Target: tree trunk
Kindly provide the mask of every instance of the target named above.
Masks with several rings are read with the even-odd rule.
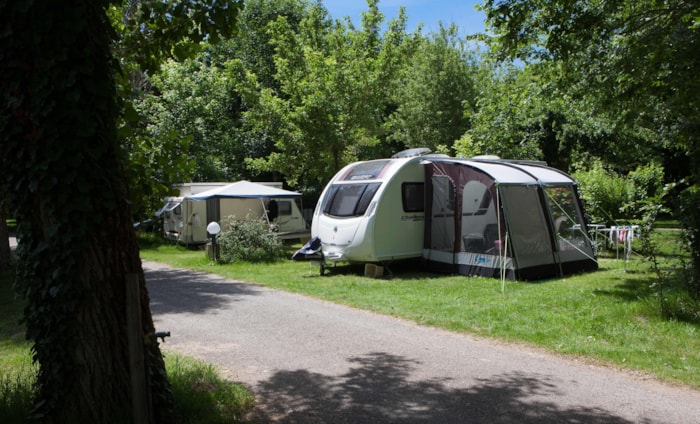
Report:
[[[145,283],[129,209],[126,204],[122,204],[102,221],[87,237],[88,242],[82,252],[73,252],[81,258],[78,274],[79,281],[74,281],[90,297],[75,310],[76,322],[79,331],[72,347],[73,362],[78,368],[75,392],[63,399],[65,411],[81,411],[76,416],[91,422],[108,422],[116,417],[131,416],[131,386],[129,348],[127,342],[126,290],[127,276],[131,274],[138,275],[141,297],[142,332],[145,343],[146,365],[150,369],[149,378],[157,389],[155,394],[160,417],[168,408],[169,396],[167,382],[164,378],[164,363],[154,336],[154,328]],[[47,397],[54,397],[55,393],[46,393]]]
[[[6,270],[9,266],[11,262],[11,250],[9,240],[9,233],[7,228],[6,217],[4,211],[2,207],[0,207],[0,272]]]
[[[47,422],[86,422],[103,423],[132,421],[131,379],[128,350],[125,283],[127,275],[137,274],[140,287],[141,327],[145,342],[147,380],[150,384],[155,421],[166,422],[171,400],[161,352],[152,335],[154,328],[127,197],[126,182],[116,131],[117,107],[110,48],[109,25],[105,12],[108,0],[0,0],[0,57],[0,135],[4,149],[0,159],[0,191],[22,224],[19,234],[22,256],[18,268],[18,282],[28,302],[25,312],[27,336],[33,343],[34,360],[39,364],[39,392],[34,415]]]

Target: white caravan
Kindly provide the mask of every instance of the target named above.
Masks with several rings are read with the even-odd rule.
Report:
[[[291,259],[321,262],[321,273],[326,262],[342,262],[381,263],[401,259],[422,258],[431,270],[523,280],[535,280],[597,269],[598,265],[586,230],[587,226],[577,193],[575,181],[565,173],[536,162],[502,160],[491,157],[456,159],[441,155],[424,155],[426,149],[412,149],[389,158],[350,164],[337,173],[325,188],[314,213],[311,231],[312,240],[295,254]]]
[[[320,239],[324,261],[379,262],[421,257],[423,248],[425,171],[422,162],[428,158],[445,157],[441,155],[427,155],[429,149],[411,149],[398,153],[391,158],[352,163],[340,170],[330,181],[322,193],[314,212],[311,229],[311,237]]]
[[[209,222],[218,222],[225,231],[226,219],[231,215],[243,220],[248,216],[267,219],[273,232],[283,239],[308,239],[309,235],[308,227],[296,202],[301,197],[299,193],[283,190],[280,183],[252,183],[245,180],[234,183],[191,183],[175,186],[181,191],[179,196],[165,198],[165,206],[155,215],[163,217],[164,234],[166,238],[185,244],[205,244],[209,239],[206,228]]]

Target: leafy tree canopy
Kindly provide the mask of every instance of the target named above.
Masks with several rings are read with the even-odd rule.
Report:
[[[278,18],[270,28],[275,49],[274,60],[279,91],[259,86],[249,87],[247,100],[251,107],[245,114],[246,123],[252,132],[263,134],[270,132],[275,143],[273,152],[265,158],[250,160],[248,165],[260,171],[280,170],[294,187],[308,181],[311,186],[323,185],[341,165],[356,159],[361,150],[377,144],[385,109],[386,90],[397,68],[393,49],[402,42],[406,16],[401,12],[398,18],[390,23],[387,32],[382,35],[380,29],[383,17],[375,1],[370,1],[368,11],[363,14],[361,30],[337,21],[333,23],[327,20],[325,10],[319,5],[313,5],[301,23],[299,33],[295,32],[284,17]]]
[[[405,57],[406,61],[401,70],[394,86],[394,97],[398,109],[388,118],[386,126],[389,132],[388,137],[406,147],[427,147],[435,151],[450,151],[455,141],[460,138],[469,127],[469,111],[473,111],[476,106],[477,96],[473,74],[475,69],[473,53],[468,50],[465,41],[457,39],[457,27],[453,25],[448,28],[440,26],[439,31],[426,37],[415,37],[415,44]]]
[[[163,63],[169,60],[183,61],[198,54],[204,48],[229,38],[235,33],[237,15],[242,1],[197,0],[193,1],[129,0],[112,4],[107,11],[114,33],[113,49],[117,63],[116,81],[122,109],[118,122],[120,140],[127,159],[126,164],[130,181],[129,197],[137,220],[151,215],[160,199],[172,192],[171,185],[189,179],[193,164],[184,153],[188,152],[193,136],[188,132],[181,132],[174,128],[153,128],[153,119],[163,118],[159,114],[150,115],[154,110],[143,105],[144,98],[152,89],[150,77],[158,74]]]
[[[619,125],[648,130],[654,133],[660,146],[669,150],[680,149],[697,165],[700,128],[700,100],[696,94],[700,89],[696,71],[700,65],[697,47],[700,37],[700,5],[697,1],[655,0],[628,0],[612,2],[593,0],[582,1],[566,0],[550,1],[486,0],[483,7],[495,36],[494,46],[500,57],[519,58],[528,63],[537,63],[541,72],[547,72],[575,99],[583,99],[591,104],[592,109],[604,112]]]
[[[127,0],[113,5],[107,11],[116,34],[115,56],[121,60],[123,66],[131,70],[134,65],[143,71],[152,74],[156,73],[165,59],[171,58],[181,60],[191,57],[201,49],[201,42],[206,41],[213,44],[229,37],[234,33],[237,13],[242,4],[241,0],[224,1],[208,0],[185,1],[173,0]]]

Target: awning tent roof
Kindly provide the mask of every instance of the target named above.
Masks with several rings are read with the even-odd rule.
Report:
[[[453,163],[465,165],[480,170],[493,178],[495,182],[503,184],[531,184],[535,183],[552,184],[567,184],[574,183],[573,179],[564,173],[552,168],[524,163],[504,161],[494,161],[459,159],[442,159],[439,163]]]
[[[301,197],[300,193],[281,189],[261,184],[245,181],[239,181],[234,183],[202,192],[185,198],[189,200],[203,200],[219,198],[251,198],[255,199],[260,198],[288,198]]]

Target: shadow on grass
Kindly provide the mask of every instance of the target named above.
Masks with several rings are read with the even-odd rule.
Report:
[[[469,388],[450,388],[445,380],[410,380],[410,372],[418,363],[403,357],[380,352],[376,352],[348,359],[353,368],[343,375],[332,377],[303,370],[278,372],[260,384],[257,390],[262,407],[255,422],[308,423],[544,423],[628,423],[632,422],[602,409],[580,405],[563,408],[550,399],[560,394],[548,376],[512,373],[481,381]]]
[[[151,300],[151,309],[154,314],[164,314],[174,312],[186,312],[198,314],[204,314],[230,306],[231,300],[239,300],[247,296],[257,296],[262,289],[254,285],[196,271],[170,268],[158,268],[152,269],[145,266],[144,269],[149,293]]]
[[[652,277],[640,278],[636,276],[644,273],[635,271],[625,273],[626,277],[622,278],[621,283],[607,289],[593,289],[594,294],[612,297],[629,303],[636,302],[642,302],[647,304],[649,308],[649,315],[700,326],[700,305],[696,299],[689,294],[686,283],[678,279],[668,279],[663,282],[664,286],[660,293],[659,281]]]
[[[629,277],[623,278],[621,283],[610,288],[604,289],[597,288],[593,290],[594,294],[614,297],[627,302],[633,302],[647,299],[653,296],[655,292],[652,286],[654,282],[654,278],[641,278],[635,277],[636,273],[630,273]]]

